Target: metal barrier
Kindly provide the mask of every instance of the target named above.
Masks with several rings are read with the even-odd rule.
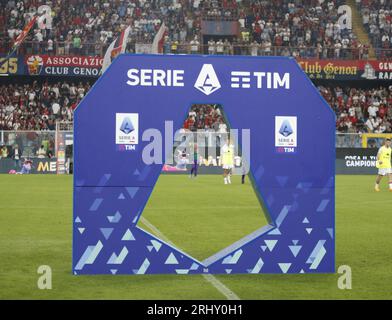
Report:
[[[167,54],[188,54],[192,53],[213,54],[236,55],[267,56],[292,56],[298,58],[326,59],[331,60],[359,60],[368,58],[368,54],[362,49],[341,49],[339,56],[335,55],[335,47],[326,47],[321,49],[316,47],[310,47],[304,46],[300,47],[284,46],[273,46],[265,44],[260,44],[255,42],[247,44],[239,43],[230,43],[216,44],[209,46],[208,44],[204,45],[193,45],[190,43],[179,43],[172,42],[164,44],[163,52]],[[141,47],[146,46],[146,44],[136,43],[135,50],[137,53],[137,46]]]
[[[370,148],[378,148],[382,146],[385,138],[392,138],[392,133],[336,133],[336,148],[365,148],[363,149]]]
[[[336,56],[334,46],[321,48],[302,46],[303,47],[281,46],[274,46],[263,44],[249,43],[245,44],[240,42],[236,43],[225,43],[219,46],[215,44],[212,48],[205,44],[193,45],[191,42],[171,41],[164,43],[164,53],[169,54],[191,54],[189,53],[201,54],[249,55],[266,56],[293,56],[299,58],[354,60],[361,59],[368,59],[368,55],[363,48],[353,49],[341,49],[338,57]],[[78,48],[74,47],[71,41],[59,41],[55,40],[53,44],[53,50],[48,51],[47,44],[45,41],[40,42],[36,41],[26,41],[18,48],[18,53],[22,55],[37,54],[62,55],[76,55],[103,56],[109,44],[85,42]],[[143,43],[143,38],[129,41],[125,52],[138,53],[138,48],[147,48],[151,47],[151,43]],[[12,44],[11,40],[2,39],[0,42],[0,53],[5,54],[10,51]],[[392,49],[374,48],[379,56],[385,58],[392,57]]]
[[[21,153],[21,157],[26,158],[33,158],[37,157],[37,152],[40,147],[43,146],[47,153],[51,152],[53,156],[56,152],[56,145],[55,141],[56,137],[56,131],[0,131],[0,143],[1,147],[5,145],[8,149],[8,153],[12,155],[12,149],[17,145]]]
[[[63,132],[70,136],[73,134],[72,129],[68,126],[67,128],[59,129],[59,131],[0,131],[0,148],[4,145],[11,149],[17,144],[22,153],[22,157],[29,157],[33,158],[37,156],[36,152],[42,144],[47,151],[51,151],[53,155],[56,155],[57,150],[56,149],[57,145],[56,140],[56,132]],[[350,133],[336,133],[336,148],[353,148],[372,147],[370,148],[378,147],[384,137],[374,137],[370,136],[374,141],[370,140],[367,147],[363,145],[363,136],[366,136],[370,134]],[[200,144],[207,147],[210,143],[208,141],[214,138],[219,140],[220,133],[212,133],[212,137],[209,135],[211,132],[206,131],[200,141]],[[205,140],[205,145],[203,143]]]
[[[336,133],[336,137],[335,144],[336,148],[362,148],[362,135],[358,133]]]

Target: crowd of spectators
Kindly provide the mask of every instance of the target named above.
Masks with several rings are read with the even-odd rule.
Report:
[[[165,52],[176,53],[190,53],[192,39],[198,41],[198,52],[211,53],[219,53],[219,39],[202,47],[201,20],[230,20],[239,22],[239,36],[225,40],[225,54],[282,55],[321,58],[366,58],[369,48],[361,44],[352,32],[339,22],[342,13],[338,13],[338,7],[346,2],[342,0],[276,0],[272,1],[238,0],[157,0],[150,1],[140,0],[106,0],[102,1],[88,0],[83,1],[71,0],[67,1],[55,0],[48,1],[40,0],[11,1],[2,2],[0,9],[0,24],[6,32],[5,37],[10,40],[16,38],[26,24],[36,12],[39,6],[47,3],[51,8],[52,21],[43,28],[35,27],[28,37],[26,43],[21,49],[27,53],[70,54],[79,54],[102,55],[109,43],[127,26],[131,25],[131,33],[128,42],[128,51],[135,51],[135,43],[150,43],[163,21],[168,28]]]
[[[68,123],[73,121],[73,111],[90,88],[89,82],[77,83],[64,81],[55,83],[39,83],[35,81],[31,84],[10,84],[0,86],[0,130],[32,130],[43,131],[56,129],[56,123]],[[368,132],[381,133],[392,132],[392,86],[367,89],[363,89],[351,87],[327,86],[320,85],[318,88],[323,96],[337,115],[336,132],[347,133],[355,133]],[[211,104],[198,104],[192,106],[184,123],[184,128],[193,131],[203,129],[218,132],[226,132],[227,128],[225,120],[219,105]]]
[[[0,130],[56,130],[56,122],[68,123],[73,121],[73,111],[90,88],[89,82],[83,83],[78,83],[64,81],[52,84],[46,83],[40,84],[35,81],[31,84],[10,84],[0,86]]]
[[[240,10],[239,22],[242,28],[242,40],[249,43],[254,41],[258,43],[264,51],[270,51],[270,47],[284,47],[288,49],[283,52],[287,55],[307,57],[309,56],[326,59],[327,58],[357,58],[360,56],[368,54],[368,47],[362,45],[357,39],[350,29],[338,19],[344,14],[338,12],[338,8],[346,2],[339,0],[328,0],[324,1],[314,0],[305,0],[301,1],[287,0],[277,0],[275,1],[252,1],[250,14],[247,14],[245,10]]]
[[[388,58],[392,57],[392,2],[389,0],[356,0],[361,13],[364,26],[368,33],[374,47],[379,49],[377,51],[378,58]]]
[[[388,87],[381,87],[369,89],[362,89],[351,87],[346,87],[318,86],[319,90],[336,114],[336,129],[338,133],[392,133],[392,85]],[[217,132],[227,132],[227,127],[219,105],[194,105],[189,112],[189,114],[184,124],[184,128],[194,131],[202,129],[211,129]]]
[[[129,42],[140,42],[151,43],[154,36],[164,20],[168,28],[171,39],[181,41],[189,40],[192,36],[200,30],[200,13],[198,0],[187,1],[157,0],[148,1],[144,0],[106,0],[102,1],[88,0],[81,1],[73,0],[64,1],[58,0],[45,1],[41,0],[13,0],[9,1],[2,1],[0,7],[0,28],[6,31],[6,38],[14,40],[36,13],[39,6],[47,4],[51,7],[50,18],[44,24],[37,24],[26,40],[26,43],[31,43],[31,47],[23,46],[28,50],[38,53],[44,52],[50,54],[54,51],[60,50],[62,54],[80,54],[101,55],[103,49],[123,30],[130,25],[131,29]]]
[[[348,87],[336,87],[319,86],[319,90],[336,114],[337,118],[336,125],[337,132],[342,133],[392,133],[392,86],[386,87],[381,87],[370,89],[363,89]]]
[[[215,132],[225,133],[228,129],[223,116],[221,110],[219,106],[214,104],[198,104],[192,106],[184,123],[184,129],[187,129],[191,131],[204,130],[212,130]]]

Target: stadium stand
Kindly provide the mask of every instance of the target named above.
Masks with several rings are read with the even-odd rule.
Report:
[[[89,82],[83,83],[81,82],[77,83],[64,81],[52,84],[44,83],[39,85],[36,80],[31,84],[18,85],[14,84],[4,85],[0,86],[0,130],[55,130],[56,122],[71,122],[73,119],[73,111],[76,107],[78,103],[84,96],[90,88]]]
[[[213,54],[290,55],[297,57],[309,57],[327,59],[356,59],[367,55],[368,48],[360,43],[350,29],[342,29],[338,22],[340,15],[336,9],[345,2],[341,0],[332,0],[321,2],[317,0],[294,1],[290,0],[262,1],[236,1],[232,0],[214,1],[171,1],[167,0],[155,1],[125,1],[109,0],[102,2],[90,0],[80,2],[75,0],[65,1],[52,1],[52,12],[53,20],[47,29],[35,29],[19,50],[21,54],[42,53],[51,54],[102,55],[114,36],[128,25],[132,26],[131,33],[128,43],[128,51],[135,51],[135,43],[151,43],[163,19],[169,29],[165,42],[165,53],[193,53],[191,41],[196,39],[199,43],[197,51]],[[21,31],[43,1],[3,1],[0,10],[0,25],[4,32],[2,39],[4,51],[9,50],[12,42]],[[225,20],[238,21],[240,28],[240,38],[228,40],[222,45],[223,40],[213,39],[208,44],[201,34],[201,19],[208,20]]]
[[[55,122],[71,122],[73,118],[72,114],[78,103],[90,89],[90,82],[79,82],[63,81],[50,84],[46,82],[40,84],[36,81],[31,84],[20,85],[12,84],[0,86],[0,130],[55,130]],[[359,89],[354,87],[324,86],[320,85],[319,90],[336,114],[337,118],[337,131],[344,133],[373,132],[377,133],[392,132],[392,86],[367,89]],[[215,105],[204,104],[206,105],[193,105],[184,123],[184,128],[193,131],[201,129],[212,129],[217,132],[226,130],[226,124],[219,108]]]
[[[250,15],[241,14],[240,23],[248,30],[250,35],[249,39],[261,44],[262,49],[270,46],[279,47],[284,47],[285,49],[276,50],[278,55],[292,55],[298,57],[337,58],[348,58],[353,56],[359,56],[355,52],[361,49],[361,45],[357,40],[354,34],[348,29],[341,29],[338,21],[339,15],[337,11],[338,7],[344,3],[344,1],[323,1],[325,2],[311,0],[301,1],[289,1],[279,0],[277,1],[270,1],[252,2]]]
[[[29,36],[25,44],[21,50],[27,53],[39,53],[80,54],[101,55],[104,48],[112,41],[114,36],[128,25],[132,26],[130,42],[141,41],[151,42],[162,21],[160,17],[164,17],[174,39],[178,38],[185,42],[188,32],[191,36],[197,22],[197,12],[192,11],[188,2],[174,4],[173,1],[164,0],[160,1],[132,1],[128,2],[113,0],[100,1],[88,0],[82,2],[74,0],[64,1],[54,0],[51,7],[53,19],[49,27],[43,30],[37,29]],[[2,2],[1,7],[0,24],[6,32],[8,38],[5,42],[4,48],[9,48],[11,43],[21,32],[24,26],[36,12],[38,5],[43,5],[44,1],[14,1]],[[190,18],[185,17],[190,14]]]
[[[368,32],[373,45],[376,49],[377,56],[382,59],[388,58],[392,58],[392,2],[388,0],[362,0],[357,2],[358,8],[360,9],[364,26]]]
[[[380,87],[369,89],[360,89],[353,87],[348,87],[342,88],[338,86],[334,87],[319,86],[319,90],[336,114],[337,120],[337,132],[344,133],[362,133],[366,132],[375,133],[384,133],[391,132],[392,124],[392,86],[386,87]]]
[[[189,129],[187,130],[194,131],[204,129],[211,129],[217,132],[226,132],[227,128],[223,117],[220,108],[216,105],[212,105],[207,104],[203,105],[193,105],[190,110],[187,118],[184,123],[184,129]]]

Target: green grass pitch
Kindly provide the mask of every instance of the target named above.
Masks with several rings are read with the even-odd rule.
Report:
[[[222,299],[226,298],[201,275],[107,276],[75,276],[71,275],[72,177],[51,175],[0,175],[0,299]],[[340,290],[337,286],[339,274],[267,275],[217,275],[218,279],[242,299],[392,299],[392,193],[388,192],[386,182],[383,180],[383,190],[378,193],[373,192],[374,176],[337,176],[336,183],[336,266],[347,265],[352,268],[352,290]],[[161,177],[143,216],[174,243],[201,260],[266,223],[250,185],[240,185],[238,177],[234,177],[233,185],[223,186],[222,176],[200,176],[194,181],[185,176],[172,176],[166,175]],[[53,271],[52,290],[38,290],[37,285],[39,265],[49,265]],[[191,240],[190,234],[201,241]],[[227,223],[219,228],[222,221]]]

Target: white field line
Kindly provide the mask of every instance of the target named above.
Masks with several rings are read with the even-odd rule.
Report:
[[[201,275],[205,278],[205,280],[211,284],[222,294],[229,300],[240,300],[240,298],[231,290],[220,281],[214,276],[210,274],[205,274]],[[142,215],[139,220],[144,224],[150,229],[160,238],[171,245],[176,247],[174,243],[172,242],[158,229],[145,218]]]

